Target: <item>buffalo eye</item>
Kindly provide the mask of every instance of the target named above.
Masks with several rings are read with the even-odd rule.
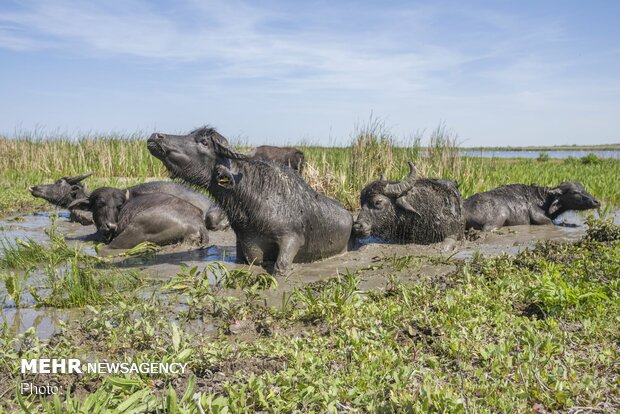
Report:
[[[374,208],[381,209],[383,206],[383,200],[381,199],[375,199],[373,203]]]
[[[201,144],[205,146],[207,146],[209,143],[209,139],[207,137],[203,137],[200,141]]]

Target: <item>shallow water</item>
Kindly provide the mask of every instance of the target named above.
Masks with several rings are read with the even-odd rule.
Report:
[[[467,259],[478,253],[493,255],[504,253],[514,254],[531,247],[539,240],[577,240],[585,234],[584,221],[586,214],[568,212],[556,220],[556,226],[521,226],[507,227],[491,233],[483,233],[477,241],[460,241],[450,245],[443,243],[426,246],[409,244],[403,245],[386,244],[370,238],[358,243],[355,250],[318,262],[306,264],[295,264],[290,275],[279,281],[279,288],[265,293],[267,302],[279,304],[283,294],[308,283],[328,279],[348,270],[371,269],[362,273],[361,290],[385,285],[387,273],[378,266],[385,258],[408,256],[440,256]],[[235,235],[231,230],[220,232],[210,232],[209,246],[204,248],[189,248],[185,246],[167,246],[151,257],[120,258],[114,259],[118,268],[141,269],[154,280],[166,281],[178,273],[181,265],[202,267],[209,261],[223,261],[228,268],[241,268],[247,266],[236,262]],[[59,321],[67,321],[83,318],[86,313],[83,309],[34,309],[32,299],[27,292],[22,300],[23,308],[16,309],[14,303],[8,298],[4,284],[0,284],[0,302],[3,306],[2,317],[14,334],[21,333],[34,326],[39,337],[46,338],[53,334]],[[51,225],[50,213],[41,213],[0,221],[0,239],[7,243],[14,243],[18,239],[30,239],[44,244],[50,242],[45,232]],[[61,212],[57,221],[58,230],[71,243],[76,243],[88,254],[95,254],[93,244],[88,242],[94,233],[94,226],[85,226],[67,221],[68,214]],[[455,267],[448,264],[440,265],[423,264],[418,270],[405,270],[400,276],[403,280],[414,280],[422,275],[431,276],[451,271]],[[28,277],[27,286],[41,286],[43,274],[35,271]],[[614,221],[620,225],[620,210],[613,213]],[[152,292],[145,290],[142,294],[147,298]],[[108,250],[102,253],[120,253]],[[255,271],[264,271],[259,266]]]
[[[611,150],[609,151],[570,150],[546,151],[532,151],[486,150],[465,150],[460,153],[465,156],[476,157],[510,158],[526,158],[530,159],[539,157],[541,153],[548,154],[549,158],[560,159],[566,159],[570,157],[579,158],[586,156],[589,154],[593,154],[601,158],[620,158],[620,151]]]

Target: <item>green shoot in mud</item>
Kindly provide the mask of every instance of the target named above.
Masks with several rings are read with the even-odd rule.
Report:
[[[0,280],[4,281],[5,288],[7,292],[8,297],[14,302],[15,307],[19,308],[21,305],[21,300],[23,295],[25,291],[26,283],[31,272],[27,271],[22,274],[18,272],[12,272],[5,274],[0,275]]]
[[[207,263],[201,271],[195,266],[191,268],[181,265],[181,271],[170,282],[164,285],[162,289],[182,294],[186,299],[187,310],[183,312],[183,317],[188,320],[210,317],[218,317],[227,322],[242,319],[255,308],[260,301],[260,291],[277,288],[277,278],[265,273],[255,273],[252,266],[239,269],[229,269],[219,262]],[[241,290],[243,301],[236,297],[223,295],[228,290]]]
[[[353,306],[360,301],[361,297],[358,288],[360,280],[356,274],[347,271],[344,275],[338,274],[336,278],[330,280],[317,286],[307,286],[303,289],[296,289],[294,293],[296,298],[303,308],[298,317],[301,321],[315,322],[341,314],[345,306]]]
[[[91,305],[112,302],[120,297],[119,290],[126,290],[132,291],[142,284],[141,276],[136,270],[122,271],[115,269],[106,270],[102,269],[96,269],[91,266],[80,263],[77,257],[58,267],[47,267],[46,272],[47,277],[44,281],[44,286],[40,288],[32,287],[30,292],[37,306],[42,306],[58,308],[81,307],[85,305]]]
[[[181,265],[181,272],[177,273],[176,277],[163,288],[184,292],[190,289],[198,291],[212,289],[243,289],[254,288],[260,290],[271,289],[277,287],[277,281],[275,277],[266,273],[254,273],[252,264],[246,268],[236,269],[228,269],[223,263],[215,261],[208,263],[200,271],[197,266],[189,268],[184,264]]]

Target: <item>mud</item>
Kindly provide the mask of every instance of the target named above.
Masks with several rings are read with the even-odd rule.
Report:
[[[466,240],[446,242],[427,246],[386,244],[370,239],[357,244],[355,250],[318,262],[306,264],[295,264],[290,275],[278,281],[278,288],[265,293],[265,300],[271,304],[279,304],[284,294],[302,286],[327,280],[341,273],[360,271],[360,290],[385,287],[389,283],[388,276],[394,275],[404,281],[411,281],[421,277],[437,277],[452,271],[457,267],[450,260],[471,258],[474,254],[495,255],[504,253],[515,254],[534,245],[541,240],[577,240],[585,234],[584,215],[568,213],[558,219],[562,225],[550,226],[518,226],[506,228],[490,233],[472,233]],[[189,248],[185,246],[167,246],[151,257],[118,258],[113,261],[120,268],[139,268],[155,281],[165,282],[178,273],[181,265],[202,267],[208,261],[223,261],[228,268],[242,268],[248,265],[236,263],[235,238],[232,230],[210,233],[209,247]],[[84,318],[85,312],[80,309],[61,310],[33,308],[26,295],[25,308],[17,309],[7,296],[3,282],[0,286],[0,303],[2,307],[2,319],[16,335],[31,327],[35,328],[39,337],[46,338],[53,334],[57,322]],[[45,232],[51,225],[50,212],[30,215],[0,220],[0,239],[5,243],[13,243],[18,239],[31,239],[40,243],[49,243],[49,239]],[[60,211],[57,223],[59,232],[64,235],[69,244],[76,244],[85,252],[94,255],[94,226],[84,226],[68,221],[68,212]],[[620,224],[620,211],[615,211],[613,220]],[[121,252],[104,250],[102,254],[117,254]],[[27,283],[37,283],[37,277],[31,277]],[[265,271],[258,266],[253,269],[260,272]]]

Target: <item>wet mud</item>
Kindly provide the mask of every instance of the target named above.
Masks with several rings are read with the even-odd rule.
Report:
[[[558,219],[561,225],[549,226],[520,226],[508,227],[489,233],[471,232],[464,240],[447,242],[424,246],[411,244],[399,245],[382,243],[378,240],[368,239],[357,243],[354,250],[318,262],[295,264],[289,276],[278,280],[278,287],[263,293],[268,304],[276,304],[280,302],[284,293],[309,284],[320,283],[347,272],[358,272],[361,278],[359,289],[364,290],[385,287],[391,277],[395,276],[402,281],[414,281],[421,277],[437,277],[455,270],[454,259],[467,260],[477,253],[487,256],[505,253],[514,254],[532,247],[540,240],[577,240],[585,234],[585,215],[568,213]],[[166,246],[155,254],[145,257],[113,258],[114,265],[125,269],[139,269],[155,281],[163,283],[178,273],[181,265],[202,267],[209,261],[221,261],[229,268],[248,268],[246,264],[237,263],[234,232],[228,230],[209,233],[209,245],[201,248],[182,246]],[[35,328],[39,337],[46,338],[52,335],[58,322],[83,318],[86,313],[83,309],[34,308],[25,297],[26,307],[17,309],[8,297],[4,284],[0,284],[0,303],[2,307],[2,319],[14,333],[21,333],[31,327]],[[31,215],[22,216],[0,220],[0,239],[4,243],[15,243],[17,239],[26,240],[30,239],[43,244],[50,243],[46,231],[51,225],[50,213],[39,213]],[[94,226],[84,226],[68,221],[68,212],[61,211],[57,220],[58,232],[64,235],[68,245],[78,245],[84,253],[97,255],[92,241],[96,239]],[[117,254],[121,251],[104,249],[99,254]],[[613,221],[620,224],[620,211],[615,211]],[[254,266],[252,271],[263,272],[263,267]],[[36,275],[27,283],[37,283]]]

